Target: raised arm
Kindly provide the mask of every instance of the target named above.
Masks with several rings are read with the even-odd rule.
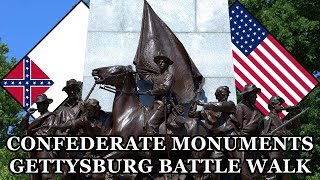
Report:
[[[29,126],[29,121],[30,117],[36,110],[37,109],[31,108],[27,110],[27,114],[25,115],[20,123],[20,126],[23,130],[27,130]]]
[[[205,110],[211,110],[217,112],[218,112],[235,113],[236,111],[236,107],[233,101],[229,101],[225,102],[214,102],[204,103],[204,105],[203,105]]]

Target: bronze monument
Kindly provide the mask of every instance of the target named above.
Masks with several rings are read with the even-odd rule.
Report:
[[[50,105],[53,101],[53,100],[49,98],[44,94],[39,94],[36,98],[35,102],[37,106],[37,109],[30,108],[27,112],[27,113],[22,120],[20,124],[20,125],[22,129],[27,131],[27,135],[30,136],[47,136],[51,135],[49,129],[52,126],[57,124],[56,117],[54,113],[48,111],[49,103]],[[56,157],[55,152],[43,150],[44,151],[34,151],[30,152],[30,158],[45,158],[47,159]],[[53,179],[53,169],[52,165],[48,166],[50,174],[42,174],[40,173],[31,175],[31,179],[33,180],[44,179]],[[29,124],[29,120],[30,116],[36,111],[40,112],[40,116],[31,122]],[[43,128],[40,127],[45,127]]]
[[[284,136],[288,133],[285,131],[288,129],[294,129],[300,127],[300,121],[297,119],[292,122],[286,126],[271,134],[274,130],[284,124],[285,122],[284,120],[280,118],[279,113],[280,113],[285,109],[289,110],[290,113],[291,109],[296,109],[294,108],[289,108],[291,107],[284,108],[281,104],[285,103],[284,99],[277,95],[270,97],[270,99],[268,105],[268,107],[270,111],[268,115],[263,118],[264,128],[262,132],[263,135]],[[267,154],[269,160],[286,158],[287,156],[285,151],[269,151]],[[289,174],[280,174],[280,179],[286,180],[290,179]],[[272,174],[266,174],[266,178],[272,179],[276,179],[278,175]]]
[[[35,109],[29,109],[21,124],[22,128],[26,130],[28,135],[35,136],[55,134],[55,135],[72,136],[83,135],[92,137],[99,136],[123,136],[123,143],[127,143],[129,136],[138,137],[144,135],[155,135],[165,131],[166,138],[170,135],[189,136],[230,136],[243,135],[248,137],[261,135],[258,127],[259,123],[264,122],[263,134],[268,134],[282,123],[278,115],[282,108],[283,99],[278,96],[271,97],[269,105],[270,113],[264,119],[261,113],[254,105],[258,94],[262,91],[253,84],[246,84],[242,93],[243,99],[236,107],[234,102],[228,100],[230,92],[228,86],[220,86],[215,93],[217,102],[202,103],[198,100],[204,84],[204,79],[182,44],[170,29],[155,13],[146,1],[144,5],[143,20],[139,43],[134,61],[136,72],[131,65],[125,66],[121,65],[96,68],[91,71],[95,81],[100,87],[114,93],[113,109],[111,113],[102,111],[98,100],[86,98],[83,102],[78,96],[82,83],[71,78],[63,89],[68,95],[68,99],[61,109],[57,111],[57,116],[47,110],[52,99],[47,98],[45,94],[38,95],[36,102],[41,116],[29,125],[28,120]],[[171,151],[155,153],[138,153],[134,151],[120,151],[106,152],[99,154],[95,152],[67,153],[63,149],[55,155],[61,158],[79,158],[83,157],[96,158],[122,158],[126,157],[135,158],[168,158],[173,160],[191,158],[232,158],[241,159],[242,170],[241,179],[257,179],[256,175],[250,175],[247,164],[243,163],[245,158],[258,158],[255,153],[233,151],[231,152],[225,150],[210,152],[185,152]],[[66,168],[61,179],[103,179],[105,175],[96,176],[91,174],[84,177],[77,173],[73,175],[66,174]],[[136,82],[140,80],[150,83],[154,87],[146,92],[139,92]],[[54,152],[41,151],[31,153],[31,157],[40,158],[54,158]],[[154,101],[149,107],[141,104],[140,95],[154,97]],[[284,158],[283,152],[269,152],[269,158]],[[135,176],[136,179],[153,179],[161,175],[156,175]],[[285,129],[281,129],[274,135],[285,135]],[[52,173],[38,177],[53,179]],[[193,177],[200,180],[205,177],[201,174]],[[184,107],[190,107],[188,114],[184,113]],[[197,111],[197,105],[203,106],[203,110]],[[210,179],[221,178],[213,175],[206,178]],[[114,174],[113,178],[119,178],[123,176]],[[227,176],[226,178],[236,179],[236,176]],[[168,141],[166,148],[170,149]]]

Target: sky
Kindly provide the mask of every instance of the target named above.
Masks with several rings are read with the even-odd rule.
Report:
[[[9,52],[7,55],[10,57],[14,57],[18,60],[22,59],[55,25],[71,10],[73,6],[77,4],[80,0],[65,0],[61,1],[37,0],[2,0],[0,7],[0,34],[1,42],[7,44],[9,48]]]

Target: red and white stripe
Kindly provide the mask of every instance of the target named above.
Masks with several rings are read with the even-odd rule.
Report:
[[[267,114],[268,112],[268,102],[271,97],[276,94],[282,97],[285,101],[284,106],[291,105],[297,105],[319,82],[299,64],[276,40],[269,34],[264,40],[253,52],[246,57],[234,44],[232,48],[236,85],[238,89],[242,91],[245,85],[253,83],[262,90],[257,99],[256,106],[260,109],[262,113]],[[287,114],[284,113],[279,115],[283,117]]]

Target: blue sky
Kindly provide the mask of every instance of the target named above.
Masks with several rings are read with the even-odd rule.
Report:
[[[0,15],[1,19],[0,24],[0,34],[1,42],[6,43],[8,46],[10,51],[7,55],[10,57],[15,57],[19,60],[31,50],[72,8],[80,0],[47,1],[49,0],[5,0],[1,1],[0,10]]]

